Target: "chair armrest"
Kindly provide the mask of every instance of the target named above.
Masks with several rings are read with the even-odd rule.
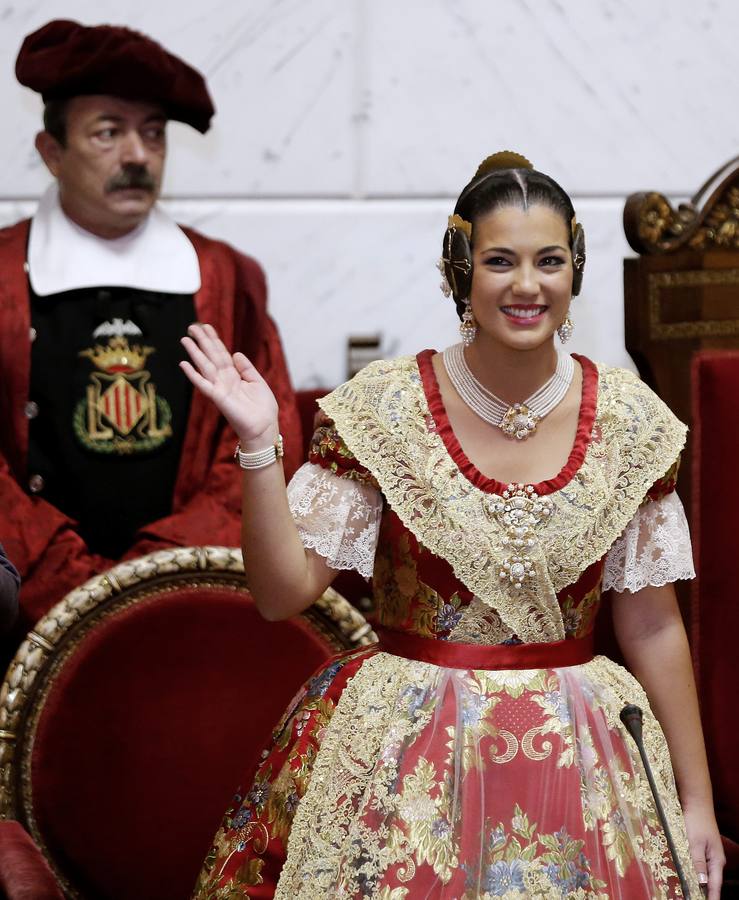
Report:
[[[17,821],[0,821],[0,897],[4,900],[64,900],[64,896],[49,866],[30,836]]]
[[[723,847],[726,857],[726,861],[725,878],[731,879],[735,882],[739,882],[739,844],[722,834],[722,841]]]

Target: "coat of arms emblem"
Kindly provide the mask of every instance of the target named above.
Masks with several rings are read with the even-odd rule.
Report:
[[[127,454],[152,450],[163,443],[172,434],[170,406],[164,398],[158,396],[150,372],[144,368],[148,357],[155,352],[154,348],[136,344],[129,346],[127,337],[117,333],[111,337],[105,346],[99,344],[80,352],[80,356],[89,358],[97,369],[91,373],[86,398],[78,402],[74,415],[74,430],[79,440],[86,448],[103,453]]]

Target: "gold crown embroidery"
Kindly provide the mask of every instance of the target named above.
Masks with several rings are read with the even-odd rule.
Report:
[[[89,358],[97,368],[107,373],[116,372],[122,372],[131,373],[143,369],[148,356],[155,352],[154,348],[135,345],[129,347],[127,338],[120,336],[113,336],[106,347],[97,344],[94,348],[89,348],[80,352],[80,356]]]
[[[80,351],[79,356],[88,358],[97,370],[90,373],[91,383],[87,386],[86,398],[79,401],[74,412],[74,428],[76,436],[87,449],[106,454],[113,453],[121,455],[151,450],[160,445],[172,434],[170,406],[164,398],[158,396],[149,371],[144,368],[147,358],[156,351],[153,347],[134,345],[130,347],[126,336],[112,336],[106,346],[99,345]]]

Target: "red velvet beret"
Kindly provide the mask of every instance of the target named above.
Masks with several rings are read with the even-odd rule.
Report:
[[[144,35],[124,27],[105,25],[87,27],[70,20],[53,20],[25,38],[16,62],[16,75],[20,83],[40,93],[45,101],[81,95],[101,94],[161,104],[170,118],[187,123],[202,133],[207,131],[215,110],[202,75],[179,58],[167,52],[161,45]]]

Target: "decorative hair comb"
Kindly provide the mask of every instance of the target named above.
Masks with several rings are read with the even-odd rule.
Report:
[[[534,166],[527,158],[522,155],[512,151],[505,150],[497,152],[489,156],[481,162],[475,174],[474,179],[493,171],[519,168],[533,170]]]
[[[458,229],[465,233],[468,239],[471,240],[472,234],[472,227],[471,223],[467,221],[457,214],[455,214],[448,217],[448,229]]]

